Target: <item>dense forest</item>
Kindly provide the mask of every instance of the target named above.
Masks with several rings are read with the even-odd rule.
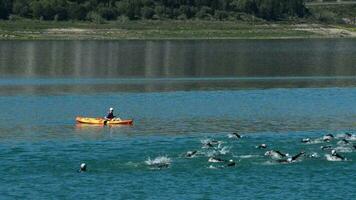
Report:
[[[307,14],[307,10],[304,4],[304,0],[0,0],[0,19],[27,18],[45,20],[86,20],[90,21],[107,20],[116,20],[119,18],[123,18],[131,20],[148,19],[176,19],[180,20],[191,19],[216,20],[224,20],[228,19],[232,20],[239,19],[246,14],[267,20],[279,20],[293,18],[303,17]]]

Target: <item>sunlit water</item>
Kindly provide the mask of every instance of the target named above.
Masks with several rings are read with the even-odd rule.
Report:
[[[242,199],[354,199],[355,193],[356,153],[352,146],[336,144],[341,138],[328,142],[300,143],[303,138],[317,139],[328,133],[341,136],[346,132],[356,134],[356,80],[354,73],[356,45],[354,40],[293,41],[202,41],[198,42],[180,41],[144,42],[0,42],[0,119],[0,197],[14,199],[62,198],[73,199]],[[104,116],[108,107],[114,107],[121,117],[134,119],[134,126],[99,126],[75,125],[75,116]],[[272,149],[294,155],[304,150],[307,154],[295,163],[281,164],[263,154]],[[333,162],[326,159],[325,155],[330,153],[319,148],[328,144],[337,150],[348,161]],[[109,59],[99,55],[93,57],[98,48],[113,49],[112,55],[120,55],[122,59]],[[226,160],[234,159],[236,166],[227,168],[225,163],[212,163],[207,160],[213,155]],[[207,140],[217,140],[221,143],[219,147],[207,148],[201,143]],[[81,162],[87,163],[88,171],[84,173],[77,173]],[[265,64],[276,63],[263,70],[263,58],[254,60],[252,56],[264,56]],[[233,131],[243,135],[242,139],[228,138]],[[184,156],[186,151],[198,151],[192,159]],[[268,144],[268,149],[256,149],[255,146],[263,143]],[[279,53],[295,61],[270,56]],[[167,163],[160,169],[154,166],[157,162]],[[296,61],[295,52],[306,57]],[[291,69],[290,65],[300,68],[287,72],[283,67]],[[90,51],[91,61],[82,62]],[[318,62],[307,56],[312,52]],[[177,63],[187,67],[181,72]],[[222,73],[217,69],[221,63]],[[313,153],[317,158],[309,158]]]

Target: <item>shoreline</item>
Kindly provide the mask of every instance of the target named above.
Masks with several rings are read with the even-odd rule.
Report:
[[[102,24],[97,24],[86,22],[52,22],[32,20],[23,20],[19,21],[0,21],[0,40],[5,41],[46,40],[140,40],[248,40],[271,39],[277,40],[294,39],[326,39],[349,38],[356,38],[356,30],[355,26],[339,25],[310,24],[300,23],[290,24],[276,23],[272,24],[266,23],[252,24],[245,22],[219,21],[141,21],[113,22]]]
[[[242,40],[247,40],[245,41],[252,40],[313,40],[317,39],[324,40],[331,40],[335,39],[346,40],[352,40],[356,39],[355,37],[320,37],[314,36],[316,37],[264,37],[266,38],[259,37],[255,38],[251,37],[247,38],[237,37],[225,38],[227,37],[221,38],[223,37],[209,38],[155,38],[120,38],[116,39],[88,38],[83,39],[73,38],[66,38],[68,39],[60,38],[39,38],[33,39],[29,38],[13,39],[6,39],[0,38],[0,42],[22,41],[77,41],[202,41],[206,40],[205,41],[231,40],[237,40],[235,41]]]

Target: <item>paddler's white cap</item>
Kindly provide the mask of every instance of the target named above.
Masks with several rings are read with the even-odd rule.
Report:
[[[85,168],[86,166],[85,162],[84,164],[83,162],[80,166],[81,169]]]
[[[108,110],[113,111],[114,109],[112,107]]]

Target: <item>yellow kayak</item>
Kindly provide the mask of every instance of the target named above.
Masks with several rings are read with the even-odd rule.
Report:
[[[80,123],[89,124],[94,124],[111,125],[131,125],[133,124],[133,120],[119,120],[115,119],[109,120],[102,118],[98,118],[82,117],[78,116],[77,118],[76,116],[76,122]]]

